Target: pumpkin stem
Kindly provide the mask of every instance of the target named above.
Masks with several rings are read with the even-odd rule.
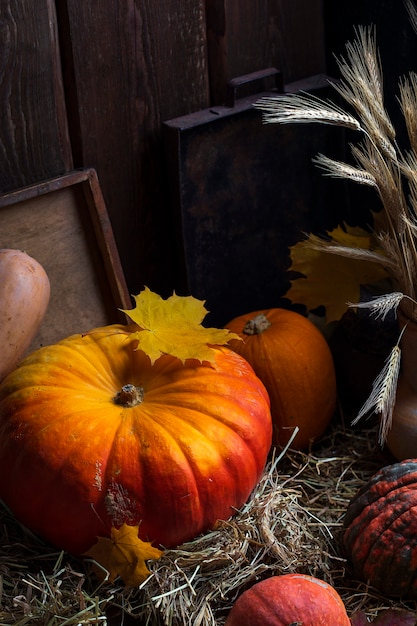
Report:
[[[271,322],[267,318],[264,313],[260,313],[246,323],[243,330],[243,333],[249,335],[255,335],[260,334],[264,331],[271,326]]]
[[[139,387],[132,384],[125,384],[122,388],[116,395],[114,398],[114,402],[121,405],[125,407],[133,407],[138,405],[142,403],[144,398],[144,391],[143,387]]]

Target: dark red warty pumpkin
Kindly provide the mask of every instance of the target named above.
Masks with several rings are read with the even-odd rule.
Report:
[[[363,581],[368,582],[381,593],[385,595],[417,600],[417,459],[411,459],[383,467],[368,481],[350,502],[344,520],[343,545],[356,573]]]

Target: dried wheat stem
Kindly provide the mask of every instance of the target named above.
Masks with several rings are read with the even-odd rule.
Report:
[[[381,415],[381,420],[379,434],[379,442],[382,447],[386,440],[389,431],[392,425],[393,409],[394,411],[397,383],[400,369],[401,355],[401,350],[397,344],[392,350],[389,356],[385,372],[382,372],[380,389],[375,408],[375,412]]]
[[[333,125],[346,127],[358,131],[362,131],[362,127],[356,118],[346,112],[335,104],[325,101],[310,94],[288,94],[262,98],[253,105],[263,112],[263,121],[266,123],[311,123],[316,122]]]
[[[413,1],[414,0],[404,0],[404,3],[408,12],[410,20],[410,22],[414,30],[417,32],[417,9]]]
[[[398,306],[405,297],[411,300],[416,304],[416,302],[401,292],[393,292],[391,293],[376,297],[369,301],[354,303],[347,302],[349,308],[356,308],[369,309],[370,315],[375,317],[377,319],[385,320],[386,316],[392,311],[396,314]]]
[[[365,27],[360,26],[354,30],[356,38],[354,42],[347,42],[346,47],[350,65],[345,67],[352,67],[351,72],[357,77],[362,77],[364,81],[370,87],[370,92],[374,94],[374,98],[382,105],[383,101],[383,86],[381,66],[376,44],[375,26]]]
[[[392,420],[395,403],[396,392],[401,360],[401,350],[399,346],[400,341],[405,328],[404,327],[396,344],[387,359],[382,370],[374,382],[371,394],[358,413],[352,424],[356,424],[361,418],[370,413],[380,414],[381,418],[379,437],[379,442],[381,446],[385,443],[387,435],[392,424]]]
[[[417,74],[411,72],[408,77],[401,80],[399,84],[400,92],[399,100],[406,126],[410,144],[415,153],[417,152]]]
[[[391,260],[380,253],[364,248],[346,246],[322,239],[319,237],[311,234],[308,239],[302,244],[311,249],[358,260],[372,262],[389,267],[393,270],[393,264]]]
[[[351,147],[352,154],[358,163],[370,174],[375,178],[377,185],[377,190],[384,208],[389,225],[389,229],[391,233],[395,233],[401,230],[403,226],[400,216],[408,211],[402,187],[400,171],[400,166],[399,161],[387,160],[374,143],[368,139],[357,145]]]
[[[359,27],[356,32],[356,39],[353,43],[348,42],[346,46],[347,56],[347,61],[342,57],[337,60],[343,80],[339,83],[335,83],[334,86],[344,99],[354,107],[367,131],[377,144],[389,158],[395,158],[395,149],[391,142],[395,139],[395,130],[384,107],[382,81],[382,74],[376,46],[374,28],[367,28]]]
[[[404,234],[397,233],[393,232],[390,234],[383,232],[379,232],[377,236],[386,258],[390,263],[385,266],[390,270],[391,277],[398,286],[397,290],[406,294],[411,298],[416,299],[415,289],[413,279],[413,274],[416,274],[415,260],[404,240]]]
[[[336,178],[349,179],[357,183],[366,185],[377,188],[377,183],[375,177],[369,172],[364,169],[357,168],[336,160],[329,158],[322,154],[318,154],[312,161],[324,170],[324,174]]]

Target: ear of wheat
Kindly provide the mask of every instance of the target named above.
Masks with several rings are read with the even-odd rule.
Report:
[[[385,108],[382,69],[377,49],[375,29],[371,27],[359,27],[355,32],[355,40],[346,44],[346,55],[337,60],[342,80],[329,83],[347,104],[347,110],[309,94],[304,93],[264,98],[255,103],[255,107],[261,111],[264,123],[320,123],[341,126],[358,131],[358,142],[350,146],[354,165],[341,162],[320,154],[314,160],[327,176],[345,179],[374,188],[380,199],[382,210],[374,224],[374,234],[382,252],[369,251],[345,246],[310,235],[306,244],[316,249],[354,259],[362,259],[382,264],[391,278],[393,292],[378,302],[368,305],[372,314],[381,319],[393,308],[401,307],[409,318],[417,321],[417,74],[412,73],[400,81],[398,99],[409,139],[409,149],[403,153],[397,145],[395,129]],[[357,417],[359,419],[372,410],[381,414],[381,443],[385,440],[391,421],[401,354],[398,341],[374,386],[374,390]],[[413,0],[404,0],[412,24],[417,33],[417,10]]]

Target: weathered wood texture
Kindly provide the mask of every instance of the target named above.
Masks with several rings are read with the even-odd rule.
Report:
[[[268,67],[275,67],[282,71],[286,83],[325,71],[325,59],[322,0],[206,0],[210,84],[212,104],[223,104],[227,82],[232,78]]]
[[[162,293],[172,292],[174,249],[169,207],[170,199],[161,129],[163,121],[203,109],[221,100],[229,79],[273,64],[283,70],[286,82],[324,71],[322,0],[134,0],[14,0],[4,0],[1,4],[1,103],[0,147],[2,156],[0,189],[7,191],[54,176],[74,167],[96,168],[130,291],[135,293],[146,285]]]
[[[68,135],[60,65],[54,0],[2,0],[0,7],[0,151],[1,158],[0,177],[0,193],[50,177],[71,168],[71,153]]]
[[[167,210],[169,199],[164,173],[163,150],[160,134],[161,120],[206,106],[208,99],[204,10],[201,2],[168,0],[156,3],[151,0],[138,2],[107,0],[103,11],[103,0],[59,2],[61,18],[65,21],[69,37],[65,45],[70,45],[73,67],[67,67],[73,74],[73,98],[71,128],[77,132],[73,134],[76,165],[93,167],[97,170],[131,290],[135,292],[145,284],[160,291],[169,283],[172,264],[169,219]]]

